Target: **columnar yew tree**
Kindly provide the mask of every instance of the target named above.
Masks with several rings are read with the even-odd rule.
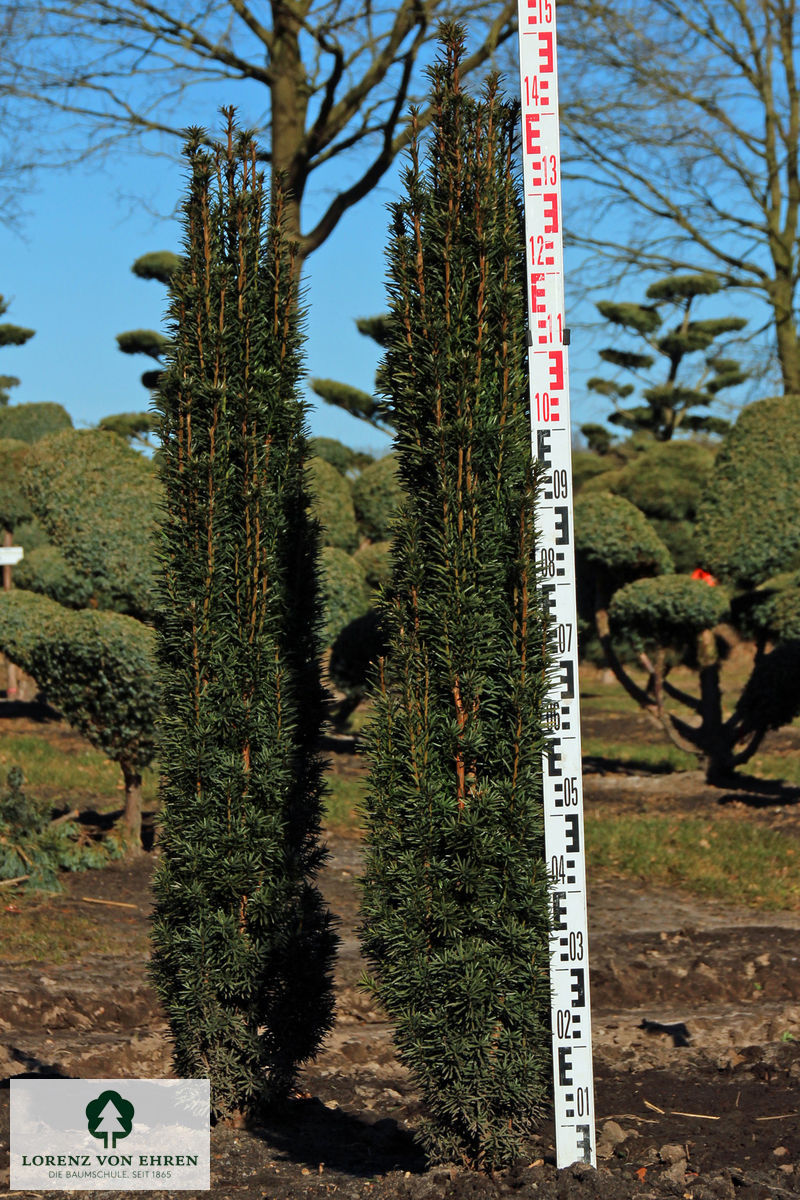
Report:
[[[160,751],[163,807],[162,856],[156,876],[153,977],[170,1019],[178,1074],[210,1077],[215,1116],[239,1121],[263,1103],[285,1096],[301,1063],[314,1055],[332,1020],[331,966],[336,938],[314,878],[325,856],[320,841],[321,764],[316,752],[323,697],[318,667],[320,610],[317,576],[317,536],[304,479],[307,444],[298,384],[301,362],[294,263],[281,231],[281,195],[266,198],[252,140],[235,129],[230,110],[226,139],[214,155],[203,150],[203,131],[190,131],[186,152],[191,172],[184,208],[184,255],[171,287],[172,347],[159,395],[165,498],[160,554],[163,573],[157,630],[162,696]]]
[[[430,1159],[455,1159],[486,1170],[513,1159],[549,1097],[548,880],[544,862],[541,774],[545,634],[535,579],[535,473],[531,453],[526,377],[524,242],[518,186],[513,174],[513,119],[490,80],[479,102],[466,97],[459,82],[462,31],[451,26],[433,76],[434,127],[425,164],[415,138],[405,176],[406,197],[395,207],[389,254],[390,313],[384,377],[395,426],[399,472],[407,493],[394,533],[393,574],[383,610],[390,651],[381,666],[372,728],[362,929],[374,989],[394,1022],[397,1050],[419,1085],[429,1114],[421,1132]]]

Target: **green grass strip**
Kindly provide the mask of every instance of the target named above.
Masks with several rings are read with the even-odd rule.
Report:
[[[695,770],[702,766],[702,761],[693,755],[685,752],[668,742],[660,743],[649,743],[641,741],[611,741],[605,738],[595,737],[584,737],[583,742],[583,756],[618,765],[624,766],[632,770],[638,769],[646,772],[669,773],[678,771]]]
[[[692,893],[763,910],[800,909],[800,839],[746,821],[716,817],[712,820],[681,817],[638,816],[602,817],[587,814],[585,825],[588,869],[604,873],[609,873],[682,888]]]
[[[11,766],[20,766],[24,773],[25,787],[31,794],[72,807],[85,807],[89,802],[99,810],[113,809],[123,804],[123,786],[120,768],[101,753],[87,744],[79,749],[72,744],[61,745],[58,741],[34,734],[3,733],[0,737],[0,774],[4,779]],[[157,800],[157,775],[152,769],[143,771],[143,792],[146,807]]]

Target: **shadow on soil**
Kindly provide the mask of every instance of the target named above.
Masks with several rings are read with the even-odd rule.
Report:
[[[777,780],[768,780],[741,774],[719,786],[725,789],[717,801],[721,805],[736,803],[744,804],[752,808],[760,808],[778,805],[796,805],[800,800],[800,789],[795,785],[787,784]]]
[[[268,1114],[249,1127],[250,1134],[266,1143],[275,1157],[306,1165],[315,1171],[322,1162],[327,1170],[333,1170],[357,1177],[369,1177],[394,1171],[422,1174],[426,1170],[424,1158],[411,1133],[393,1118],[371,1119],[339,1109],[330,1109],[320,1099],[313,1097],[293,1100],[282,1107],[280,1114]]]

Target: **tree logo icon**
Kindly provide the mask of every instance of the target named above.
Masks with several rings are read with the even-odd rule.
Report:
[[[89,1132],[95,1137],[104,1141],[104,1147],[114,1149],[118,1139],[125,1138],[131,1133],[134,1113],[134,1106],[113,1090],[106,1090],[87,1105],[86,1112]]]

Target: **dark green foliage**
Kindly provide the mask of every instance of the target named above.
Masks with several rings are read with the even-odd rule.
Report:
[[[14,529],[15,544],[23,546],[26,555],[42,546],[49,545],[46,532],[35,518],[31,516],[18,523]]]
[[[592,480],[576,502],[580,606],[585,619],[591,604],[595,635],[608,664],[631,696],[659,722],[674,743],[705,760],[708,782],[729,786],[737,768],[752,758],[768,729],[777,728],[800,712],[800,689],[797,672],[800,659],[800,442],[796,396],[758,402],[744,410],[719,451],[710,472],[706,449],[681,442],[663,445],[638,456],[607,479],[658,516],[651,518],[675,552],[675,561],[704,566],[733,590],[669,573],[628,583],[606,570],[602,564],[603,518],[612,513],[609,497],[591,493]],[[720,629],[723,622],[757,643],[754,671],[737,699],[723,693],[720,678]],[[650,676],[644,688],[628,673],[622,662],[625,646],[633,644]],[[668,678],[671,668],[680,661],[698,670],[695,687],[675,687]],[[698,547],[692,555],[691,516],[697,506]],[[581,539],[591,542],[594,561],[581,554]],[[698,479],[705,473],[707,482],[697,505]],[[591,524],[585,520],[585,504],[595,504]],[[685,536],[685,549],[675,544]]]
[[[363,536],[373,541],[382,541],[391,537],[393,521],[403,497],[402,485],[398,476],[396,455],[390,454],[365,468],[353,482],[353,499],[359,528]]]
[[[329,676],[334,684],[350,700],[360,700],[365,695],[367,687],[375,673],[379,659],[386,653],[387,647],[379,615],[373,608],[351,621],[341,630],[333,643],[328,669]]]
[[[29,501],[22,488],[22,474],[28,447],[26,443],[18,439],[5,438],[0,441],[0,529],[14,530],[19,524],[32,518],[32,510]]]
[[[607,461],[605,470],[588,475],[581,483],[579,488],[575,486],[575,493],[579,490],[586,495],[614,493],[616,486],[622,475],[623,468],[617,462],[611,463]]]
[[[391,322],[388,314],[380,314],[375,316],[356,319],[356,325],[360,333],[376,342],[380,346],[386,348],[390,334]]]
[[[66,410],[59,404],[52,402],[22,404],[0,408],[0,439],[14,439],[31,444],[51,434],[64,430],[72,429],[72,420]]]
[[[690,571],[699,564],[699,554],[694,537],[694,524],[697,508],[713,467],[715,453],[711,448],[694,442],[673,440],[669,442],[656,442],[630,460],[624,467],[595,478],[586,491],[603,488],[628,500],[643,512],[669,550],[678,571]]]
[[[615,324],[635,331],[644,334],[655,332],[661,326],[661,318],[654,305],[646,306],[633,303],[617,303],[602,301],[597,304],[598,310],[604,318]]]
[[[382,616],[390,652],[380,675],[371,730],[363,916],[364,948],[374,975],[373,986],[393,1022],[400,1059],[411,1070],[429,1113],[421,1132],[430,1159],[454,1160],[487,1170],[515,1159],[550,1096],[548,880],[544,859],[541,772],[545,634],[535,588],[534,479],[527,405],[524,252],[520,197],[513,175],[514,117],[499,103],[493,81],[477,103],[460,91],[457,64],[462,44],[460,30],[449,29],[444,54],[433,71],[434,116],[427,161],[422,167],[418,137],[412,144],[403,200],[394,209],[389,258],[390,301],[384,378],[396,431],[397,464],[406,495],[394,529],[394,574]]]
[[[325,546],[321,554],[322,584],[325,617],[324,640],[326,645],[331,645],[344,627],[354,619],[364,614],[369,605],[369,591],[364,571],[354,557],[337,547]]]
[[[742,329],[747,320],[735,316],[700,320],[691,319],[696,299],[719,292],[721,285],[715,275],[686,275],[668,277],[651,284],[646,293],[652,304],[600,302],[597,306],[602,316],[633,340],[634,349],[627,345],[608,347],[599,352],[601,360],[634,376],[635,383],[599,377],[588,380],[588,388],[611,399],[615,408],[608,421],[632,431],[647,431],[659,441],[669,441],[678,432],[723,433],[729,423],[708,413],[697,414],[692,410],[711,406],[720,392],[743,383],[747,377],[735,360],[724,357],[725,343],[718,345],[717,340]],[[641,390],[641,402],[628,406],[622,406],[635,392],[637,384]],[[651,373],[656,366],[664,377],[655,380]],[[676,323],[661,333],[666,318]],[[700,363],[691,358],[702,354]]]
[[[573,489],[575,493],[581,490],[587,482],[605,474],[609,471],[618,468],[618,463],[614,460],[605,458],[591,451],[579,451],[572,452]]]
[[[98,423],[98,429],[112,432],[123,438],[129,444],[152,445],[148,435],[156,431],[156,418],[149,412],[143,413],[124,413],[112,415],[101,419]]]
[[[615,440],[615,436],[604,426],[598,423],[591,422],[581,425],[580,432],[586,440],[589,451],[596,455],[602,455],[606,454]]]
[[[666,520],[693,520],[713,467],[716,452],[705,445],[687,441],[673,441],[655,444],[636,457],[622,469],[613,489],[616,494],[624,496],[648,516]]]
[[[16,587],[48,596],[60,604],[73,609],[82,609],[90,606],[95,596],[90,579],[82,573],[75,570],[58,547],[48,543],[37,545],[29,549],[21,535],[15,534],[15,540],[24,547],[24,557],[14,569],[14,582]]]
[[[367,453],[354,450],[335,439],[324,437],[315,437],[310,439],[309,446],[312,454],[324,460],[342,474],[361,469],[374,461],[373,456]]]
[[[389,583],[391,576],[391,544],[388,540],[364,544],[353,556],[364,573],[367,582],[370,588],[376,591]]]
[[[148,280],[155,280],[167,286],[171,281],[180,264],[180,257],[171,251],[159,251],[146,253],[135,260],[131,268],[132,272],[139,277]]]
[[[156,331],[148,330],[134,330],[116,335],[119,348],[125,354],[144,354],[160,362],[169,345],[169,341],[166,336]]]
[[[322,766],[317,750],[324,698],[319,668],[321,607],[317,575],[317,528],[309,513],[305,413],[299,394],[301,338],[297,312],[297,266],[282,237],[282,197],[266,198],[254,143],[236,130],[231,110],[220,150],[209,152],[204,131],[190,130],[186,150],[190,175],[183,209],[184,255],[170,287],[172,348],[158,396],[165,501],[159,553],[163,573],[157,622],[161,686],[160,762],[163,809],[160,862],[155,879],[152,975],[171,1026],[178,1075],[210,1078],[213,1114],[222,1118],[252,1113],[265,1101],[285,1099],[301,1064],[315,1054],[332,1021],[331,969],[335,939],[315,877],[326,855],[320,841]]]
[[[342,473],[321,457],[309,458],[308,469],[309,479],[308,484],[311,497],[311,511],[320,527],[323,545],[350,552],[357,546],[359,538],[350,483]]]
[[[619,589],[612,599],[609,611],[612,626],[616,632],[629,639],[636,646],[650,651],[663,646],[683,652],[687,648],[693,649],[696,637],[703,630],[712,629],[726,618],[729,608],[729,597],[723,589],[685,575],[668,575],[634,581]]]
[[[129,355],[141,354],[151,358],[158,364],[158,368],[146,371],[141,376],[142,385],[150,391],[157,387],[162,373],[164,357],[168,349],[168,338],[159,331],[137,329],[119,334],[116,339],[120,350]],[[155,280],[163,284],[169,284],[178,267],[180,260],[177,255],[169,251],[158,251],[140,256],[131,267],[132,273],[145,280]],[[129,439],[140,439],[147,445],[151,444],[143,435],[153,430],[152,418],[140,428],[131,429],[129,419],[126,426],[124,418],[130,418],[135,414],[124,414],[119,417],[106,418],[99,427],[111,429]],[[147,414],[139,414],[146,419]]]
[[[102,842],[93,841],[73,819],[53,821],[50,804],[36,800],[24,791],[24,776],[19,766],[8,770],[6,786],[0,783],[0,880],[17,880],[29,889],[45,889],[52,892],[61,890],[59,875],[64,870],[76,871],[105,866],[120,853],[119,843],[110,838]]]
[[[35,331],[8,323],[0,323],[0,348],[10,345],[15,346],[23,345],[33,336]],[[0,406],[7,406],[9,399],[8,388],[18,386],[20,381],[17,377],[2,375],[0,379]],[[0,317],[8,311],[8,303],[0,294]],[[0,437],[17,436],[0,432]]]
[[[800,564],[800,420],[798,416],[798,396],[786,396],[758,401],[743,410],[717,456],[711,480],[698,512],[697,535],[702,565],[722,579],[741,588],[755,586],[775,574]]]
[[[772,641],[800,641],[800,571],[784,572],[766,581],[753,590],[739,595],[734,601],[739,624],[747,636],[766,639]]]
[[[74,572],[90,584],[93,606],[125,612],[147,621],[152,615],[155,564],[152,539],[161,490],[152,464],[108,430],[81,430],[52,435],[32,447],[27,457],[23,483],[35,513],[54,545],[61,551]]]
[[[340,408],[351,415],[363,420],[377,428],[383,428],[379,416],[379,403],[374,396],[350,385],[329,379],[313,378],[309,382],[313,391],[327,403]]]
[[[673,568],[670,554],[645,517],[633,504],[621,497],[602,492],[589,492],[585,489],[576,499],[574,508],[576,557],[593,573],[600,573],[617,587],[643,575],[670,573]]]
[[[155,751],[154,732],[156,682],[152,630],[132,618],[116,613],[70,610],[44,596],[18,589],[0,593],[0,650],[34,678],[50,703],[60,710],[66,721],[121,767],[126,789],[126,824],[131,838],[138,840],[141,822],[141,770],[151,762]]]
[[[691,572],[699,565],[700,557],[696,542],[694,522],[687,520],[674,520],[655,517],[648,517],[649,521],[658,536],[670,552],[676,572],[681,573]]]

